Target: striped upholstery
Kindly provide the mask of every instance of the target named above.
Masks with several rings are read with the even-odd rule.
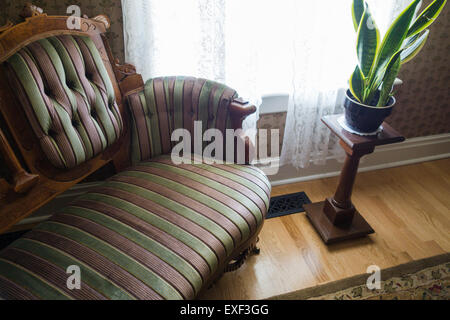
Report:
[[[171,135],[174,129],[185,128],[193,135],[194,121],[202,121],[203,132],[210,128],[217,128],[224,133],[227,128],[232,129],[228,107],[233,98],[237,97],[236,91],[222,84],[209,80],[177,76],[151,79],[145,83],[145,90],[127,96],[132,115],[132,159],[133,163],[146,160],[158,155],[169,153],[176,142],[171,142]]]
[[[169,156],[161,156],[139,164],[113,177],[94,190],[86,194],[14,243],[0,253],[0,297],[8,299],[190,299],[194,297],[233,250],[252,236],[263,221],[269,203],[270,185],[266,177],[260,170],[250,166],[228,165],[173,165]],[[67,277],[66,270],[69,265],[78,265],[81,269],[81,290],[69,290],[66,286]]]
[[[72,168],[102,152],[108,146],[117,140],[122,130],[122,120],[116,103],[112,84],[99,52],[90,37],[62,35],[48,38],[33,42],[8,59],[5,63],[10,82],[18,96],[25,113],[38,140],[47,158],[56,168]]]

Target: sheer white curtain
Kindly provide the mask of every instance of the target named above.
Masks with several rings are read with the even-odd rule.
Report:
[[[122,0],[125,40],[125,54],[127,62],[133,63],[144,78],[172,75],[188,75],[206,78],[222,82],[236,89],[240,95],[259,105],[263,94],[289,93],[291,97],[288,113],[282,158],[282,163],[290,163],[297,167],[306,166],[312,161],[319,163],[338,150],[329,133],[320,123],[321,116],[339,111],[346,83],[356,63],[354,49],[355,33],[353,29],[350,6],[352,0],[324,0],[320,1],[302,0]],[[411,0],[369,0],[378,25],[383,30],[395,13]],[[257,115],[246,121],[245,128],[256,128]]]
[[[235,0],[122,0],[122,6],[124,21],[125,53],[126,61],[134,64],[145,80],[157,76],[182,75],[201,77],[221,82],[237,90],[241,96],[246,98],[256,105],[260,104],[261,100],[260,79],[257,74],[261,69],[258,58],[259,44],[264,35],[258,31],[258,24],[253,23],[253,8],[257,8],[260,1],[256,0],[239,1]],[[257,114],[247,119],[243,129],[256,128]]]

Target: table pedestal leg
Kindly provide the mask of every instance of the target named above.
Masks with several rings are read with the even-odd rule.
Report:
[[[353,238],[364,236],[368,234],[374,233],[374,231],[352,204],[351,197],[353,187],[360,159],[362,155],[372,152],[369,150],[362,154],[348,153],[341,173],[338,187],[334,196],[321,202],[303,205],[307,216],[326,244],[328,244]]]

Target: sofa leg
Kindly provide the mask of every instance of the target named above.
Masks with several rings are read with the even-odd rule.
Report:
[[[252,243],[251,243],[249,247],[239,254],[236,258],[231,261],[230,262],[225,269],[225,272],[229,272],[234,271],[240,268],[244,263],[247,258],[251,255],[256,255],[260,253],[260,249],[257,247],[257,243],[260,239],[258,238]]]
[[[259,241],[259,237],[258,237],[255,242],[251,245],[250,250],[250,255],[259,255],[260,253],[260,249],[257,245],[257,244]]]
[[[260,254],[260,250],[257,246],[257,242],[259,242],[259,236],[254,242],[249,245],[249,247],[242,252],[235,258],[231,260],[224,270],[224,273],[220,274],[215,280],[214,279],[208,287],[208,289],[211,289],[223,275],[225,273],[231,272],[236,270],[240,268],[244,263],[247,258],[251,255],[256,255]]]

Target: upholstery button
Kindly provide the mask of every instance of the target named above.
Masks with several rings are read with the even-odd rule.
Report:
[[[70,81],[66,81],[68,82],[66,84],[68,88],[73,89],[74,87],[74,82]]]
[[[209,121],[212,121],[216,118],[212,115],[210,115],[208,118]]]
[[[49,129],[51,130],[48,130],[48,136],[52,137],[53,138],[57,137],[56,136],[56,131],[53,130],[53,129]]]
[[[93,109],[91,111],[91,115],[92,117],[96,117],[97,116],[97,112]]]
[[[78,125],[80,124],[78,120],[72,120],[72,126],[76,128],[76,127],[80,126]]]
[[[44,94],[48,96],[51,96],[51,91],[49,89],[45,88],[44,89]]]

